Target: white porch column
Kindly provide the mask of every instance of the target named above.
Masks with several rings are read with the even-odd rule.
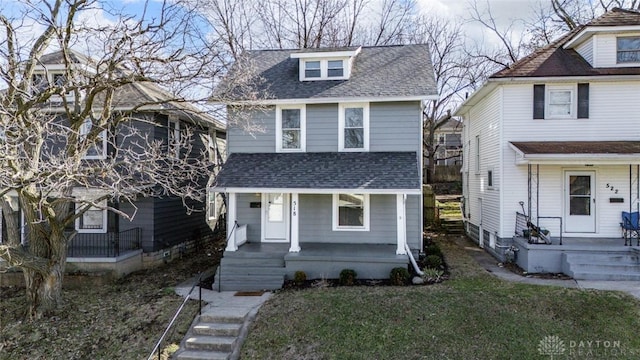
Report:
[[[236,193],[228,193],[227,198],[227,218],[228,222],[227,226],[229,238],[227,244],[226,251],[230,251],[232,252],[237,251],[238,247],[235,240],[237,228],[234,229],[234,227],[236,220]],[[233,230],[233,233],[229,234]]]
[[[397,232],[397,246],[396,255],[407,255],[405,247],[406,241],[406,217],[405,194],[396,194]]]
[[[300,252],[301,249],[299,243],[299,193],[291,193],[291,225],[290,248],[289,252]]]

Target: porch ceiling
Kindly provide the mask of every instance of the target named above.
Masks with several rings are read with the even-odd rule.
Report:
[[[330,193],[347,190],[369,193],[420,193],[421,185],[417,152],[347,152],[341,153],[328,152],[324,153],[232,153],[218,175],[214,189],[227,192],[264,191],[278,189],[302,193]]]
[[[510,142],[509,145],[516,153],[516,164],[606,164],[610,165],[631,164],[640,164],[640,141],[541,141],[539,142]]]

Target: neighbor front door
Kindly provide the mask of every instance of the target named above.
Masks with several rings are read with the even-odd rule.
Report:
[[[263,235],[263,241],[268,242],[288,242],[288,215],[289,213],[288,194],[282,193],[269,193],[263,195],[263,224],[264,228]]]
[[[564,214],[565,232],[574,233],[591,233],[595,232],[595,205],[596,201],[595,192],[595,171],[567,171],[565,174],[565,207]]]

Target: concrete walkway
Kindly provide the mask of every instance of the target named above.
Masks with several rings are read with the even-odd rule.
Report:
[[[271,297],[270,292],[243,295],[234,291],[218,292],[202,288],[201,298],[207,304],[202,309],[202,314],[196,317],[180,346],[180,350],[173,356],[179,359],[238,359],[240,349],[246,337],[251,324],[254,320],[261,305]],[[197,279],[193,278],[177,286],[175,290],[178,295],[186,297]],[[199,290],[196,286],[189,297],[195,300],[199,298]]]
[[[490,273],[504,280],[529,284],[560,286],[570,288],[576,288],[606,290],[625,292],[639,299],[640,299],[640,281],[597,281],[585,280],[563,279],[546,279],[516,274],[505,268],[500,266],[496,259],[479,247],[463,238],[461,238],[458,244],[466,250],[468,254]]]

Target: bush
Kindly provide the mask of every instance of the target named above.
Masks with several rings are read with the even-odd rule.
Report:
[[[437,255],[428,255],[425,260],[425,264],[427,268],[436,269],[442,268],[441,267],[443,263],[443,262],[441,257]]]
[[[296,271],[294,274],[294,278],[293,280],[296,285],[299,286],[303,285],[306,280],[307,280],[307,276],[305,272],[303,271]]]
[[[391,270],[390,275],[391,284],[397,286],[406,285],[410,276],[409,272],[406,268],[400,267],[396,267]]]
[[[444,271],[438,269],[430,268],[425,268],[423,271],[424,275],[422,277],[426,283],[438,283],[442,281],[443,279]]]
[[[357,274],[354,270],[350,269],[343,269],[340,273],[340,284],[344,286],[352,286],[354,285],[356,280]]]
[[[425,253],[427,256],[431,255],[435,255],[441,258],[442,258],[443,255],[442,252],[438,246],[434,244],[431,244],[425,247]]]

